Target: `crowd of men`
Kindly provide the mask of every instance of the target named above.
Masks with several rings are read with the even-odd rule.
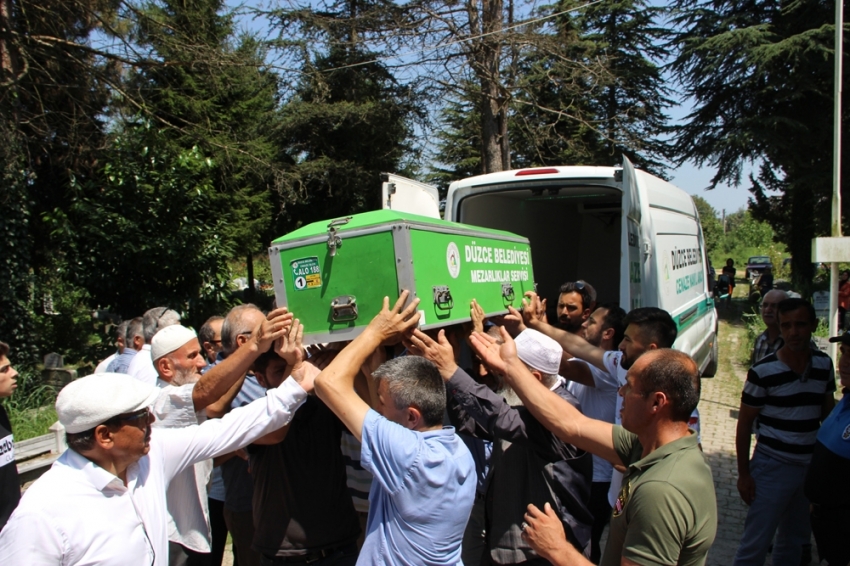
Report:
[[[363,332],[350,343],[303,347],[303,323],[284,307],[265,313],[250,303],[208,320],[195,334],[172,309],[157,307],[118,326],[117,353],[102,362],[94,374],[74,381],[60,392],[55,405],[70,448],[20,499],[8,418],[0,406],[0,558],[2,564],[220,565],[229,532],[238,566],[292,564],[340,565],[411,564],[704,565],[717,529],[717,506],[711,470],[702,454],[698,435],[699,367],[688,355],[672,349],[678,330],[670,314],[652,306],[626,312],[614,303],[598,302],[592,285],[578,280],[562,285],[551,325],[544,300],[530,292],[521,310],[489,320],[474,300],[470,306],[470,323],[426,332],[419,329],[418,301],[404,292],[392,305],[390,299]],[[739,491],[750,509],[735,564],[763,564],[771,545],[774,565],[799,566],[814,530],[820,556],[831,566],[849,564],[850,498],[831,489],[850,468],[850,410],[843,400],[833,411],[835,380],[832,362],[810,344],[816,320],[812,305],[774,290],[765,295],[761,313],[767,329],[757,340],[743,393],[737,432]],[[7,345],[0,343],[0,398],[13,394],[15,378]],[[850,333],[832,339],[841,342],[840,383],[850,385]],[[604,550],[599,543],[606,525],[610,528]]]

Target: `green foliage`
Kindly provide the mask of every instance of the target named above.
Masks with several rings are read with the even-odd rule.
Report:
[[[718,168],[712,183],[725,181],[740,185],[744,163],[762,163],[757,174],[750,177],[752,199],[750,206],[754,218],[769,222],[779,240],[787,245],[793,257],[794,286],[806,292],[812,283],[811,238],[829,233],[832,147],[832,112],[822,110],[833,108],[833,36],[834,3],[803,0],[786,3],[768,1],[742,2],[735,0],[677,0],[673,22],[678,31],[672,43],[680,50],[670,69],[683,86],[683,96],[696,100],[694,110],[677,130],[676,145],[680,162],[691,160]],[[844,114],[842,129],[846,137],[848,120]]]
[[[17,380],[17,387],[12,396],[0,400],[8,413],[15,441],[19,441],[47,434],[51,425],[57,420],[57,415],[53,405],[55,400],[56,393],[52,387],[42,384],[36,371],[22,371]]]
[[[232,255],[231,243],[222,238],[226,216],[214,214],[213,162],[196,147],[174,154],[170,151],[166,134],[142,120],[116,133],[98,182],[76,184],[76,198],[66,218],[76,226],[73,236],[77,249],[86,251],[79,255],[78,277],[83,287],[126,318],[136,315],[151,305],[168,305],[184,311],[218,312],[226,300],[230,276],[225,260]],[[57,231],[63,227],[56,219]]]
[[[716,212],[706,200],[698,196],[692,196],[699,215],[700,222],[704,237],[707,254],[711,257],[715,250],[719,249],[722,245],[724,240],[724,234],[723,227],[717,217]]]
[[[376,54],[351,48],[332,47],[330,52],[304,65],[304,72],[295,97],[282,108],[279,138],[281,145],[287,148],[289,165],[283,177],[282,230],[291,229],[303,223],[370,210],[379,206],[380,173],[396,170],[406,153],[412,150],[407,141],[411,134],[411,121],[417,112],[415,95],[410,89],[399,86],[385,66],[371,61]]]

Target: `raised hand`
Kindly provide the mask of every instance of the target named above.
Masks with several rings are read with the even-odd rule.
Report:
[[[522,302],[523,306],[522,316],[525,324],[530,327],[534,327],[535,324],[546,321],[545,301],[541,301],[537,293],[529,291],[525,293],[525,297]]]
[[[470,305],[470,315],[473,326],[472,331],[484,333],[485,312],[474,298]]]
[[[436,365],[444,381],[448,381],[454,374],[458,367],[455,361],[454,352],[452,346],[446,337],[444,330],[440,330],[436,342],[422,331],[415,329],[410,337],[405,340],[405,344],[412,352],[422,356],[431,361]]]
[[[267,316],[266,320],[259,324],[252,333],[252,338],[257,345],[259,352],[267,352],[274,342],[282,336],[288,333],[292,324],[293,316],[286,307],[281,307],[270,312]]]
[[[375,334],[381,344],[396,343],[407,333],[417,326],[420,316],[416,310],[420,301],[417,297],[407,307],[402,308],[409,295],[408,291],[404,289],[394,306],[390,310],[388,297],[384,297],[382,309],[369,324],[366,330]]]
[[[495,338],[487,334],[481,333],[473,333],[470,338],[470,342],[473,349],[482,361],[491,371],[503,375],[507,375],[507,367],[517,356],[515,343],[507,331],[504,327],[500,327],[501,342]]]
[[[303,335],[303,326],[298,319],[294,319],[287,333],[282,336],[275,341],[275,352],[286,361],[288,366],[294,368],[306,359],[306,354],[302,343]]]
[[[518,311],[512,306],[508,306],[509,313],[503,316],[503,322],[509,333],[513,337],[515,337],[526,329],[527,327],[524,322],[522,312]]]

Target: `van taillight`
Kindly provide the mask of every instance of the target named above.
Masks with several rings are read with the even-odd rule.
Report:
[[[555,168],[536,168],[532,169],[526,169],[518,171],[515,175],[516,176],[541,175],[542,174],[557,174],[559,171]]]

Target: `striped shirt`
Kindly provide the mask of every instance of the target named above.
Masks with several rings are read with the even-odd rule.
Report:
[[[769,355],[759,361],[750,368],[742,395],[742,404],[761,409],[756,421],[757,449],[777,460],[790,463],[807,464],[811,458],[822,416],[822,408],[826,394],[836,391],[834,371],[831,359],[824,353],[812,349],[810,366],[803,375],[796,374],[774,354]]]

